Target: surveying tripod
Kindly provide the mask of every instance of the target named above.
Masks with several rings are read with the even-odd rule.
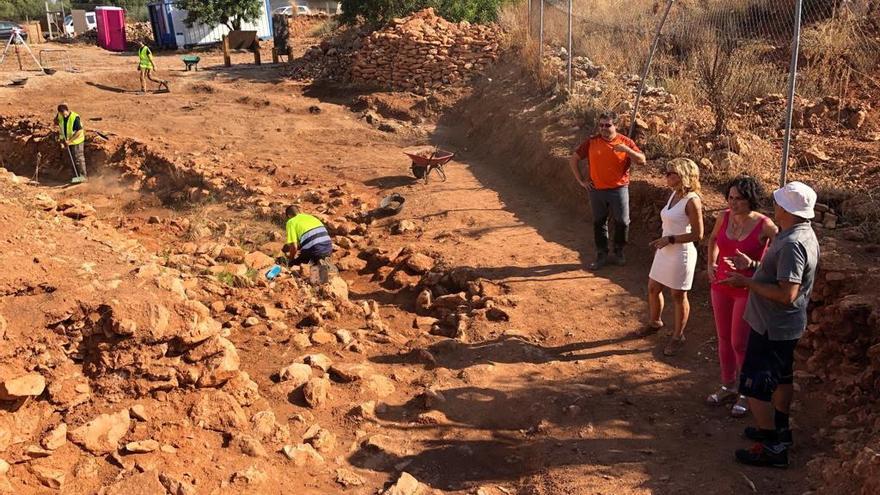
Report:
[[[26,41],[21,37],[21,29],[13,28],[9,39],[7,42],[2,54],[0,57],[0,65],[2,65],[11,47],[14,45],[17,53],[18,46],[23,46],[25,48],[39,68],[40,71],[43,71],[43,68],[36,56],[34,55]],[[20,69],[22,69],[20,56],[19,59],[19,63]]]

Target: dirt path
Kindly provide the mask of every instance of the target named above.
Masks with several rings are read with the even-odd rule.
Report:
[[[739,436],[747,421],[728,418],[725,410],[706,409],[701,402],[717,381],[713,323],[705,283],[696,283],[688,344],[679,357],[665,358],[661,352],[664,336],[642,339],[629,336],[645,318],[645,280],[651,258],[644,235],[634,235],[628,267],[612,267],[594,275],[583,268],[592,255],[591,226],[585,217],[553,207],[521,183],[490,164],[456,161],[449,165],[449,182],[391,187],[402,182],[407,160],[398,159],[370,170],[355,166],[341,169],[347,177],[403,192],[409,199],[404,217],[416,221],[423,231],[409,239],[440,253],[455,265],[474,267],[479,275],[511,285],[519,303],[511,323],[478,343],[443,346],[437,355],[439,367],[466,374],[468,386],[443,392],[456,398],[446,415],[460,423],[459,433],[418,456],[418,461],[443,473],[438,487],[457,490],[472,483],[519,481],[522,493],[684,493],[739,493],[748,489],[747,475],[762,493],[797,493],[804,489],[804,463],[814,449],[806,435],[792,468],[785,473],[748,470],[733,464],[732,449],[747,445]]]
[[[134,71],[122,72],[124,63],[89,48],[83,51],[95,70],[86,75],[61,74],[16,94],[14,112],[38,113],[50,118],[53,104],[63,97],[97,127],[146,142],[181,158],[209,159],[224,165],[225,173],[284,192],[295,192],[294,187],[278,187],[282,179],[301,173],[324,183],[348,181],[378,197],[392,190],[404,193],[408,201],[399,219],[413,219],[419,232],[383,238],[383,246],[410,246],[439,255],[453,266],[473,267],[481,276],[508,285],[517,303],[509,323],[479,324],[468,340],[448,340],[409,331],[410,343],[372,351],[368,358],[402,384],[370,428],[392,436],[405,446],[393,459],[380,462],[356,448],[346,457],[352,465],[391,477],[403,468],[434,488],[467,494],[482,486],[485,493],[585,494],[590,493],[744,493],[752,482],[760,493],[801,493],[806,489],[804,464],[818,448],[810,438],[819,409],[802,396],[798,406],[798,445],[791,470],[773,472],[741,468],[732,461],[732,449],[747,445],[738,436],[747,422],[728,418],[725,410],[707,410],[701,402],[718,380],[713,327],[705,282],[696,284],[688,344],[680,356],[666,359],[661,353],[663,337],[633,338],[645,311],[645,281],[651,257],[644,235],[635,234],[629,264],[593,274],[582,268],[592,256],[589,223],[583,214],[558,209],[505,171],[504,164],[469,162],[467,152],[448,166],[448,182],[412,183],[401,146],[425,143],[378,132],[357,119],[347,108],[304,95],[302,86],[282,80],[271,69],[191,74],[174,73],[175,92],[167,96],[118,94],[94,84],[117,86],[137,80]],[[354,285],[356,299],[382,300],[395,326],[405,328],[413,317],[409,306],[415,295],[391,293],[361,278]],[[435,407],[446,417],[437,424],[415,420],[415,394],[427,385],[441,392],[446,400]],[[260,347],[241,346],[243,367],[263,386],[274,363],[264,363]],[[428,368],[408,350],[427,348],[437,363]],[[273,407],[289,412],[293,406],[276,402]],[[99,63],[113,64],[119,70],[97,69]],[[311,105],[320,105],[321,114],[308,114]],[[101,190],[86,193],[99,198]]]

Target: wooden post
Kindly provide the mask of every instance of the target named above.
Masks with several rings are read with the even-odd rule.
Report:
[[[256,42],[252,48],[254,54],[255,62],[256,65],[261,65],[261,55],[260,51],[259,44],[260,43]]]
[[[279,57],[278,49],[273,47],[272,52],[272,56],[273,64],[277,64],[280,62]]]
[[[228,36],[223,34],[222,42],[223,50],[224,64],[227,68],[231,66],[231,59],[230,54]]]

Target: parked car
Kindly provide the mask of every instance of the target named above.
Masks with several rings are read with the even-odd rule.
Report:
[[[273,14],[279,14],[283,15],[290,16],[294,15],[294,6],[285,6],[283,7],[279,7],[273,10]],[[312,13],[308,6],[302,5],[296,5],[295,10],[296,15],[311,15]]]
[[[89,31],[97,29],[97,25],[96,16],[94,12],[86,12],[85,16],[86,20],[87,30]],[[71,36],[76,35],[73,23],[73,19],[72,15],[67,15],[64,20],[64,28],[66,34]]]
[[[11,37],[13,30],[19,30],[21,36],[23,40],[27,41],[27,32],[24,27],[12,21],[0,20],[0,44],[5,45]]]

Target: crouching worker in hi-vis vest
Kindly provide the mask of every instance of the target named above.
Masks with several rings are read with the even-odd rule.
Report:
[[[57,111],[56,120],[59,127],[59,132],[58,139],[61,146],[62,150],[67,149],[68,157],[65,157],[65,162],[69,156],[76,166],[76,177],[86,178],[87,170],[84,152],[85,133],[81,118],[77,113],[71,111],[66,103],[62,103],[57,106]]]
[[[311,215],[300,212],[298,207],[292,205],[287,207],[285,213],[288,219],[286,223],[286,243],[284,251],[288,258],[290,265],[298,265],[307,263],[316,264],[331,256],[333,248],[332,241],[328,232],[320,220]]]
[[[138,55],[139,59],[138,66],[138,70],[140,74],[141,94],[146,93],[146,83],[147,79],[158,84],[160,90],[163,89],[170,92],[168,81],[155,79],[153,78],[152,74],[156,67],[150,48],[142,41],[138,41],[139,46]]]
[[[288,219],[286,223],[286,243],[283,249],[290,266],[308,264],[313,266],[311,276],[313,283],[326,283],[329,279],[330,272],[334,271],[329,259],[333,250],[332,240],[327,230],[320,220],[311,215],[299,212],[298,207],[291,205],[286,208],[285,213]],[[314,268],[318,269],[316,274]]]

